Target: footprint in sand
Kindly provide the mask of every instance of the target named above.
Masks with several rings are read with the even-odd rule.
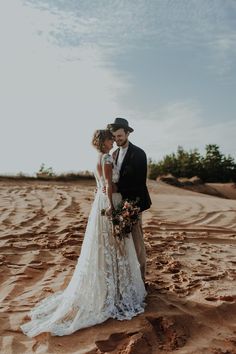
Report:
[[[217,297],[213,296],[209,296],[205,298],[205,300],[210,301],[218,301],[218,300],[222,301],[231,302],[235,302],[236,298],[236,295],[233,296],[229,295],[225,295],[223,296],[219,296]]]
[[[99,340],[95,342],[96,346],[98,347],[99,351],[103,352],[107,352],[114,351],[117,347],[120,344],[129,337],[127,333],[122,332],[120,333],[115,333],[111,334],[107,340]]]

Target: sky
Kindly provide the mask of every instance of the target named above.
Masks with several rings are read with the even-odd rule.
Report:
[[[0,41],[1,45],[0,66],[0,174],[24,173],[34,175],[43,163],[57,173],[73,171],[93,171],[98,154],[91,144],[93,132],[97,129],[103,129],[117,117],[125,117],[134,131],[130,136],[130,141],[144,149],[148,157],[155,161],[161,160],[165,155],[176,151],[179,145],[188,150],[197,148],[203,155],[207,144],[218,144],[221,152],[236,159],[235,143],[236,125],[236,0],[41,0],[9,0],[0,2]]]

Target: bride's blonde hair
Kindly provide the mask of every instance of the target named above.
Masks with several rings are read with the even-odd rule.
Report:
[[[112,140],[113,138],[113,136],[110,130],[108,129],[102,129],[100,130],[96,130],[94,133],[92,140],[92,145],[100,152],[104,152],[103,149],[103,145],[106,139]]]

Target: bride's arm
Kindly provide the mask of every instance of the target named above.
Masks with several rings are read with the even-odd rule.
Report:
[[[105,163],[104,166],[104,175],[106,186],[106,193],[108,197],[109,201],[109,210],[107,210],[107,214],[110,214],[111,216],[111,213],[114,208],[113,202],[112,199],[112,164]]]

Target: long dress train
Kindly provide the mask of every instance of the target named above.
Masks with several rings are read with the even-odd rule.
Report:
[[[108,199],[102,190],[104,183],[104,178],[95,174],[97,182],[97,191],[88,220],[80,255],[72,277],[66,289],[58,292],[42,300],[31,310],[30,314],[31,320],[21,326],[22,331],[31,338],[43,332],[51,332],[52,335],[62,336],[71,334],[79,329],[87,327],[103,322],[109,318],[124,320],[130,319],[134,316],[144,311],[146,293],[139,266],[132,237],[130,236],[123,241],[118,243],[112,234],[111,229],[111,221],[106,217],[101,215],[101,210],[108,206]],[[115,207],[121,200],[121,195],[118,193],[113,193],[113,202]],[[108,164],[111,158],[108,154],[107,158]]]

